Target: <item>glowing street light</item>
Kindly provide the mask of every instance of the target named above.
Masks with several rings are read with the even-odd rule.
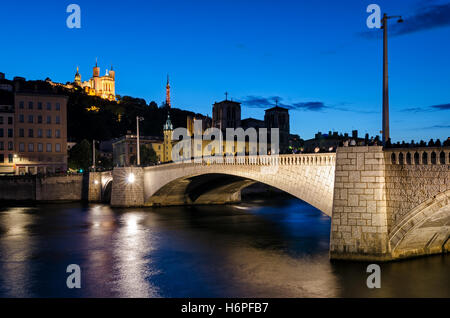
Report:
[[[135,177],[134,173],[130,173],[127,178],[127,182],[130,184],[134,183],[135,179]]]

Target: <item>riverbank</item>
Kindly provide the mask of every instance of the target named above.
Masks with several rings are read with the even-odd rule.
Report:
[[[62,176],[51,176],[47,177],[41,176],[4,176],[0,177],[0,201],[5,202],[15,201],[26,202],[34,202],[38,201],[47,202],[56,202],[81,201],[87,198],[87,187],[86,183],[87,175],[64,175]]]

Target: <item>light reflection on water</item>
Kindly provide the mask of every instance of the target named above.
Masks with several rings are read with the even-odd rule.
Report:
[[[153,209],[113,209],[106,205],[59,204],[30,207],[0,207],[0,297],[233,297],[411,297],[422,296],[449,297],[450,261],[447,255],[386,264],[382,264],[382,289],[369,291],[366,286],[366,263],[331,263],[328,258],[330,219],[312,207],[298,200],[280,200],[273,202],[251,202],[226,206],[176,207]],[[79,264],[82,271],[82,289],[70,291],[66,286],[66,267],[70,264]]]

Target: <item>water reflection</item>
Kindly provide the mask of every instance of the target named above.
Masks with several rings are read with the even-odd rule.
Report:
[[[266,200],[259,202],[254,201],[232,206],[173,207],[154,209],[113,209],[106,205],[59,204],[30,207],[0,207],[0,296],[17,297],[208,297],[430,297],[450,297],[450,292],[450,256],[441,256],[382,264],[382,289],[369,291],[366,286],[366,263],[330,262],[328,258],[330,219],[309,205],[296,200],[280,200],[272,202]],[[70,291],[66,286],[66,267],[70,264],[79,264],[82,271],[82,289]]]
[[[8,209],[0,209],[0,233],[1,237],[0,244],[0,273],[0,294],[6,294],[12,297],[21,297],[26,296],[30,287],[29,277],[32,272],[31,264],[27,261],[32,257],[33,245],[33,241],[28,230],[28,226],[34,221],[33,208],[29,207],[17,207]]]
[[[146,216],[141,212],[130,212],[120,215],[119,221],[120,227],[115,235],[113,247],[114,251],[114,275],[113,279],[114,283],[113,290],[117,291],[119,297],[159,297],[158,288],[152,284],[152,276],[158,274],[159,270],[154,267],[152,255],[157,246],[157,237],[153,233],[151,228],[142,226],[141,223]]]

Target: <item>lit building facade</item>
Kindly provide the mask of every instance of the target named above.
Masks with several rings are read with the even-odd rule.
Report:
[[[159,162],[164,163],[172,161],[172,149],[173,143],[172,138],[173,130],[173,126],[170,119],[169,113],[167,119],[163,127],[163,138],[152,136],[140,136],[140,145],[146,147],[151,147],[155,152]],[[137,164],[137,135],[128,134],[112,141],[113,154],[113,162],[114,166],[132,166]]]
[[[16,174],[23,174],[50,173],[67,171],[67,96],[34,93],[16,92],[14,98],[15,102],[14,127],[14,161]]]
[[[14,96],[12,92],[1,91],[0,94],[0,174],[14,174],[15,171],[14,158]]]

